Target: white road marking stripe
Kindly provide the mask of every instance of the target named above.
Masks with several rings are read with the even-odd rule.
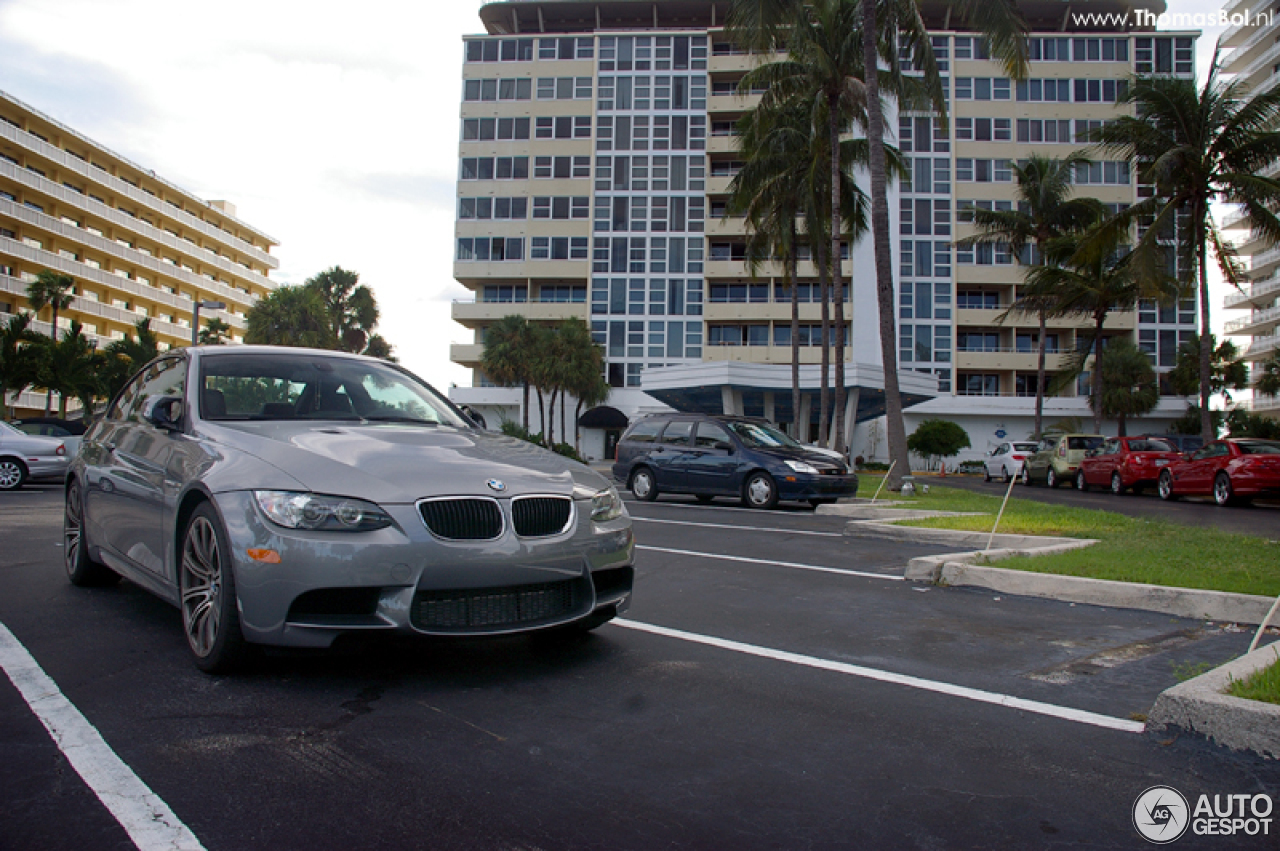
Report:
[[[106,808],[124,828],[140,851],[205,851],[199,840],[175,815],[164,801],[152,792],[111,749],[98,732],[62,693],[25,648],[4,625],[0,623],[0,665],[73,767]]]
[[[731,529],[742,531],[751,531],[770,532],[801,535],[842,538],[844,533],[836,532],[830,532],[786,529],[773,527],[742,526],[733,524],[704,523],[632,516],[632,521],[711,528]]]
[[[709,553],[643,545],[637,544],[635,549],[704,558],[775,566],[860,577],[894,581],[906,581],[902,575],[882,574],[806,564],[728,555],[719,553]]]
[[[979,702],[993,704],[1089,725],[1133,733],[1141,733],[1145,730],[1144,723],[1007,695],[798,654],[619,618],[610,622],[620,627],[724,649],[753,656],[895,684]]]

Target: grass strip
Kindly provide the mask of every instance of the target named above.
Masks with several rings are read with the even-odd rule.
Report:
[[[1051,505],[1014,496],[1009,499],[998,533],[1094,538],[1100,543],[1084,549],[1052,555],[999,560],[1001,568],[1175,587],[1213,590],[1273,597],[1280,595],[1280,544],[1265,538],[1179,525],[1168,521],[1133,518],[1112,512]],[[990,516],[932,518],[904,521],[898,525],[990,532],[1003,498],[947,487],[938,480],[930,480],[930,491],[911,500],[911,507],[945,511],[982,512]],[[858,496],[871,498],[880,483],[880,476],[861,474]]]
[[[1244,680],[1232,680],[1227,690],[1228,694],[1242,698],[1266,702],[1274,704],[1280,704],[1280,660],[1267,667],[1258,671]]]

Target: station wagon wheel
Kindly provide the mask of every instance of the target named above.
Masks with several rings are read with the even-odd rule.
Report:
[[[1169,501],[1177,500],[1178,496],[1173,491],[1173,485],[1171,473],[1167,470],[1163,470],[1160,475],[1157,482],[1157,490],[1161,499]]]
[[[27,476],[27,470],[25,466],[20,460],[13,458],[2,458],[0,462],[0,491],[16,490],[25,483]]]
[[[1021,474],[1021,484],[1025,486],[1031,486],[1032,482],[1028,466],[1024,464]]]
[[[1050,488],[1057,488],[1061,483],[1058,476],[1051,465],[1046,472],[1046,486]]]
[[[652,501],[657,498],[658,492],[652,472],[647,468],[642,467],[634,471],[631,480],[630,489],[636,498],[645,501]]]
[[[230,549],[216,513],[210,504],[204,503],[195,510],[187,523],[182,539],[178,567],[180,602],[185,636],[197,667],[208,673],[230,672],[244,661],[248,649],[241,630],[233,572],[231,568]]]
[[[1122,479],[1118,471],[1114,471],[1111,476],[1110,487],[1112,493],[1116,495],[1120,495],[1124,493],[1126,489],[1123,484]]]
[[[1082,492],[1088,491],[1089,486],[1084,474],[1083,470],[1079,470],[1076,475],[1075,480],[1075,485],[1076,489]]]
[[[759,471],[749,476],[744,484],[743,491],[743,500],[749,507],[763,509],[770,509],[774,507],[779,499],[776,485],[772,477],[767,473]]]
[[[70,582],[79,587],[100,586],[113,584],[121,579],[119,575],[91,557],[84,533],[82,488],[79,479],[72,481],[66,492],[64,514],[63,543],[65,568]]]
[[[1220,506],[1226,506],[1234,503],[1234,492],[1228,474],[1224,472],[1219,472],[1215,478],[1213,489],[1213,495],[1215,503]]]

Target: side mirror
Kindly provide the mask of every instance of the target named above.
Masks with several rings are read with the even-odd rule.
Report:
[[[183,412],[183,401],[181,397],[173,396],[162,396],[148,402],[144,410],[143,418],[152,425],[163,430],[172,431],[179,430]]]

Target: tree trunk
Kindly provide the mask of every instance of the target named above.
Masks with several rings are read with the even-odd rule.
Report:
[[[544,406],[544,395],[541,386],[535,388],[539,405],[540,425],[540,438],[545,446],[546,424],[546,414]]]
[[[1095,317],[1094,359],[1092,368],[1091,385],[1093,401],[1095,434],[1102,434],[1102,418],[1103,378],[1100,363],[1103,340],[1102,335],[1102,330],[1106,315],[1104,311]]]
[[[799,371],[800,360],[799,335],[798,267],[798,260],[795,248],[794,224],[792,230],[792,248],[789,266],[791,289],[791,361],[792,405],[794,428],[794,437],[801,442],[807,442],[808,422],[800,423],[801,399]]]
[[[574,447],[576,452],[581,456],[582,452],[580,441],[580,429],[579,420],[581,418],[583,403],[580,397],[576,403],[574,421],[575,426],[574,433]]]
[[[555,416],[557,399],[560,392],[559,388],[553,388],[551,391],[548,407],[547,427],[546,436],[546,444],[548,448],[554,447],[556,442],[554,435]]]
[[[827,446],[827,440],[829,421],[830,350],[829,345],[830,323],[829,306],[829,265],[826,246],[821,238],[814,240],[814,250],[818,265],[820,293],[821,329],[821,346],[819,399],[820,403],[818,445],[823,447]]]
[[[1209,402],[1210,398],[1213,342],[1211,334],[1209,292],[1206,263],[1207,259],[1207,246],[1205,245],[1204,222],[1207,211],[1193,210],[1197,223],[1195,227],[1198,239],[1199,293],[1201,316],[1200,349],[1200,403],[1201,435],[1206,444],[1217,437],[1216,431],[1213,427]]]
[[[1047,327],[1047,315],[1045,309],[1041,308],[1039,312],[1039,321],[1037,381],[1034,410],[1034,432],[1033,437],[1038,440],[1043,432],[1043,409],[1046,377]]]
[[[529,397],[530,389],[528,381],[522,383],[522,424],[526,433],[528,433],[529,425]]]
[[[57,320],[58,318],[58,308],[56,302],[52,306],[52,320],[50,336],[55,346],[57,342],[58,330]],[[46,396],[44,412],[44,416],[47,418],[51,415],[53,390],[46,388]]]
[[[835,437],[832,446],[837,452],[844,452],[845,389],[844,384],[845,373],[844,362],[845,351],[841,239],[842,225],[840,194],[839,128],[837,120],[838,96],[833,94],[828,96],[829,115],[828,130],[830,150],[831,208],[832,294],[834,319],[835,349],[835,370],[833,412]]]
[[[878,59],[876,51],[876,3],[866,2],[863,6],[863,52],[867,106],[872,210],[872,225],[876,274],[876,284],[885,390],[887,435],[892,470],[886,485],[892,490],[901,490],[902,476],[909,474],[909,458],[897,368],[896,304],[893,277],[890,220],[887,196],[887,166],[884,148],[884,119],[878,84]]]

